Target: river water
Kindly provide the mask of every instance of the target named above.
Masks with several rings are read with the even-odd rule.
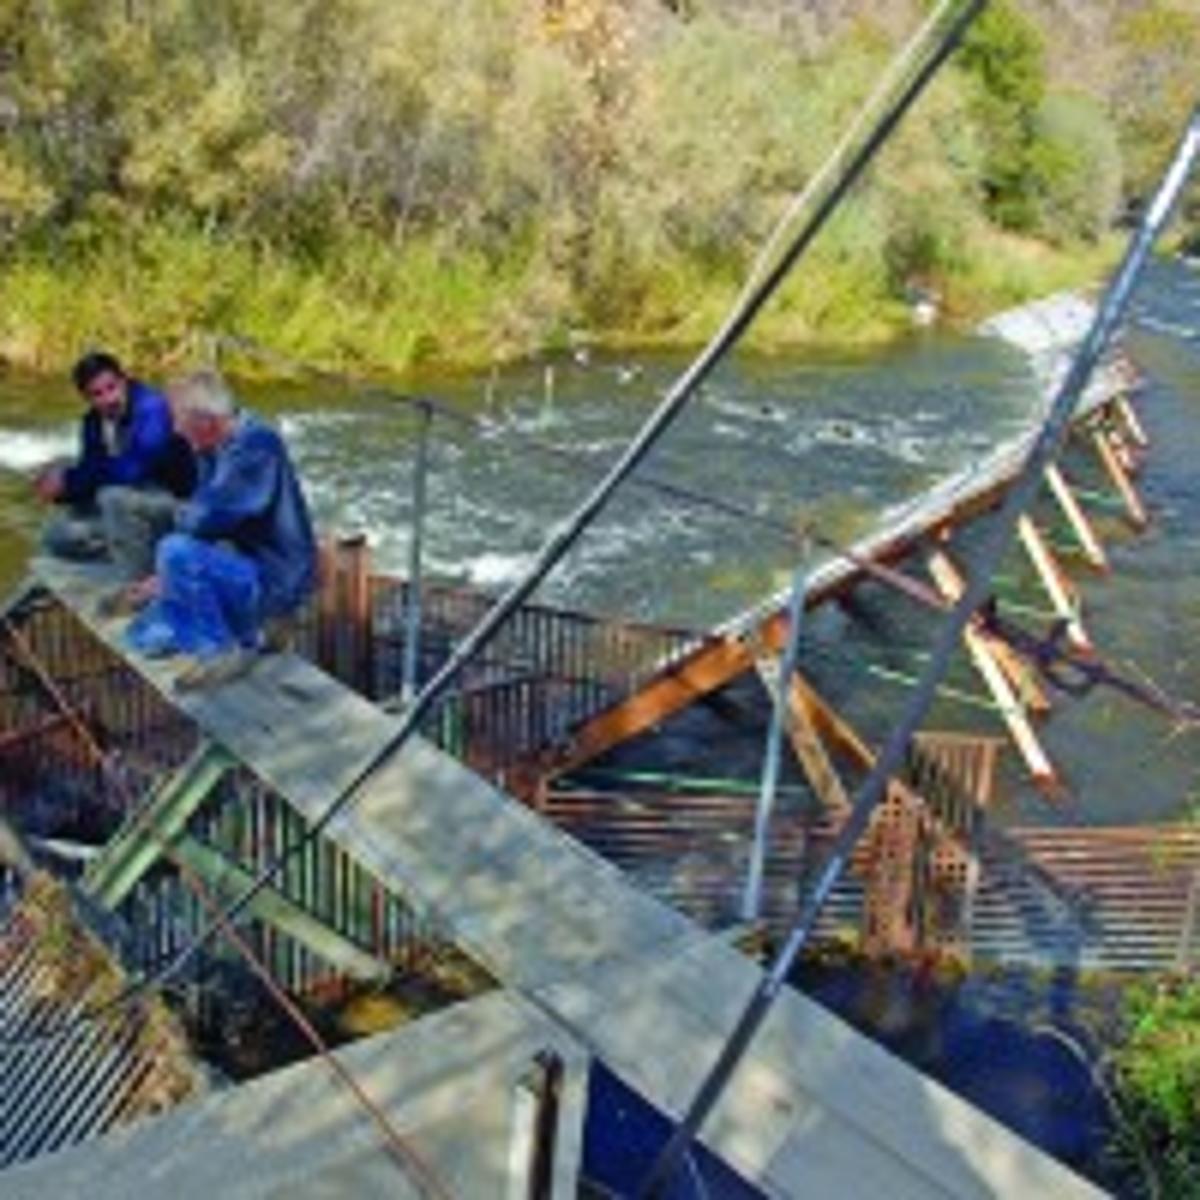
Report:
[[[699,507],[644,486],[628,486],[541,591],[540,598],[571,607],[700,628],[723,620],[785,583],[802,550],[788,530],[808,520],[848,538],[1029,423],[1036,401],[1023,356],[998,340],[929,334],[879,353],[783,359],[737,358],[713,379],[637,475],[694,490],[745,515]],[[485,378],[432,379],[423,390],[469,420],[435,419],[430,451],[426,570],[438,578],[497,588],[517,577],[556,521],[584,496],[685,363],[675,356],[616,361],[596,356],[515,367]],[[1118,516],[1096,512],[1116,568],[1110,578],[1082,578],[1092,636],[1112,662],[1143,672],[1173,694],[1195,698],[1200,691],[1200,474],[1200,275],[1177,263],[1154,264],[1137,296],[1129,346],[1147,378],[1142,414],[1155,443],[1140,485],[1154,515],[1151,529],[1135,538]],[[361,389],[295,385],[244,389],[248,402],[281,423],[301,467],[319,522],[327,530],[368,534],[382,568],[404,571],[412,521],[411,494],[418,416],[410,404]],[[1178,816],[1200,794],[1195,735],[1171,736],[1163,721],[1113,694],[1096,693],[1084,703],[1059,705],[1043,736],[1076,798],[1087,797],[1085,819],[1111,822]],[[925,615],[866,588],[850,614],[831,609],[814,627],[810,648],[817,680],[873,736],[884,732],[922,660],[932,627]],[[31,468],[72,448],[78,403],[64,384],[0,377],[0,587],[17,580],[40,519],[25,482]],[[948,698],[934,714],[935,727],[999,730],[996,712]],[[1030,607],[1048,607],[1015,558],[999,592]],[[1015,811],[1048,812],[1010,763],[1008,793]],[[983,693],[964,655],[950,684],[982,700]],[[1080,481],[1102,487],[1086,456],[1077,455]]]
[[[678,625],[705,626],[726,619],[786,581],[800,551],[786,530],[805,520],[847,538],[1028,424],[1038,401],[1022,356],[996,340],[932,335],[883,352],[789,360],[737,359],[715,378],[638,475],[695,490],[745,514],[738,516],[685,504],[646,487],[629,487],[540,593],[556,604]],[[616,456],[684,362],[668,355],[617,361],[598,357],[515,367],[481,379],[428,380],[426,391],[470,420],[434,422],[426,535],[426,569],[437,577],[496,589],[517,576],[553,526]],[[1154,444],[1139,485],[1153,514],[1151,529],[1135,536],[1116,514],[1096,512],[1115,569],[1107,578],[1075,574],[1083,585],[1089,631],[1109,661],[1189,700],[1200,700],[1200,275],[1171,262],[1151,267],[1135,302],[1128,345],[1146,380],[1140,411]],[[1084,1070],[1030,1024],[1037,1005],[1055,1005],[1056,991],[985,979],[933,1002],[893,975],[863,989],[852,973],[814,967],[804,985],[909,1058],[1079,1167],[1094,1171],[1104,1121]],[[406,569],[417,415],[402,401],[345,387],[245,387],[246,400],[281,423],[300,464],[321,526],[330,531],[367,533],[384,569]],[[1041,736],[1066,777],[1073,803],[1052,809],[1025,785],[1014,761],[1007,767],[1000,805],[1008,817],[1103,823],[1179,819],[1200,800],[1200,759],[1195,738],[1115,694],[1096,693],[1079,703],[1059,703]],[[919,666],[932,629],[928,618],[867,587],[848,610],[831,607],[814,623],[804,651],[815,680],[871,737],[883,734]],[[72,447],[78,404],[63,384],[0,378],[0,586],[17,581],[40,519],[26,486],[30,470]],[[753,776],[760,749],[757,738],[700,751],[699,770]],[[994,711],[947,697],[934,712],[933,726],[1001,731]],[[1046,607],[1015,558],[997,585],[1005,600]],[[1077,452],[1070,471],[1085,486],[1100,487],[1095,469]],[[964,655],[950,683],[982,698]]]

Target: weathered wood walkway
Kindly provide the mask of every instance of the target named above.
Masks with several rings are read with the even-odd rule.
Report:
[[[619,870],[424,740],[414,738],[372,778],[356,802],[330,825],[328,835],[414,905],[437,915],[461,948],[654,1104],[677,1115],[690,1099],[760,977],[753,962],[629,883]],[[709,1147],[771,1196],[886,1195],[893,1197],[1096,1194],[1093,1188],[995,1122],[904,1064],[798,993],[782,996],[702,1134]],[[314,820],[396,730],[396,721],[295,656],[263,658],[248,676],[207,694],[173,694],[172,664],[131,657],[120,643],[121,626],[93,615],[104,573],[39,562],[35,578],[226,752],[244,763],[307,818]],[[180,1178],[202,1169],[205,1150],[195,1145],[173,1162]]]
[[[204,1097],[161,1118],[128,1127],[103,1139],[2,1173],[0,1187],[5,1200],[82,1197],[92,1200],[127,1200],[134,1196],[195,1200],[272,1196],[317,1200],[372,1197],[413,1200],[426,1196],[402,1166],[380,1154],[361,1110],[344,1091],[332,1086],[324,1063],[306,1062]],[[407,1145],[450,1196],[468,1198],[522,1195],[520,1176],[497,1148],[509,1145],[524,1097],[522,1079],[538,1055],[555,1054],[561,1065],[561,1084],[557,1092],[558,1154],[550,1184],[553,1196],[575,1196],[586,1086],[586,1054],[559,1026],[510,993],[494,992],[399,1029],[340,1049],[338,1057],[372,1095],[385,1105]]]

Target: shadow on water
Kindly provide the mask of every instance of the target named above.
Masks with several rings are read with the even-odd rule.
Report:
[[[873,1039],[1023,1137],[1102,1186],[1123,1192],[1129,1180],[1109,1157],[1108,1148],[1114,1132],[1113,1115],[1092,1070],[1098,1046],[1110,1040],[1119,1026],[1124,979],[1112,978],[1082,979],[1071,970],[1048,972],[1019,967],[983,969],[951,979],[918,967],[856,961],[835,955],[803,962],[793,974],[793,984]]]
[[[674,1128],[669,1119],[598,1061],[592,1067],[589,1078],[581,1173],[586,1181],[579,1191],[584,1200],[601,1200],[635,1196]],[[701,1146],[694,1145],[665,1194],[666,1200],[753,1200],[764,1195]]]

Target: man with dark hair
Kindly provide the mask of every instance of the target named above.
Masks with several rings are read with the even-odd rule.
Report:
[[[81,423],[81,450],[76,462],[49,466],[35,479],[35,492],[44,502],[61,505],[68,511],[49,522],[43,535],[43,547],[55,556],[81,560],[111,557],[127,580],[142,578],[152,570],[155,543],[173,527],[177,504],[195,488],[196,469],[189,446],[174,431],[170,407],[164,395],[126,374],[116,357],[100,350],[83,356],[72,369],[71,378],[88,406]]]

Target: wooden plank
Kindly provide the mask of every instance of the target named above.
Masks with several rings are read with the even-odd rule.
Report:
[[[213,742],[204,740],[185,762],[156,788],[142,807],[134,811],[86,870],[82,886],[104,908],[115,909],[182,830],[190,818],[233,764],[229,755]]]
[[[1057,615],[1067,622],[1067,633],[1073,644],[1082,649],[1091,650],[1092,644],[1086,632],[1080,614],[1080,596],[1038,528],[1028,514],[1022,514],[1018,522],[1018,534]]]
[[[354,1095],[345,1087],[331,1086],[329,1064],[313,1057],[232,1086],[216,1087],[179,1110],[133,1124],[118,1134],[43,1157],[3,1176],[5,1200],[48,1198],[210,1200],[376,1198],[430,1200],[430,1196],[496,1200],[505,1195],[504,1165],[512,1127],[513,1091],[546,1054],[563,1064],[554,1151],[544,1197],[562,1200],[577,1195],[590,1060],[568,1030],[516,994],[496,989],[384,1032],[340,1045],[332,1053],[387,1116],[426,1169],[420,1179],[385,1145]]]
[[[875,751],[864,741],[853,727],[832,708],[801,673],[797,671],[791,682],[791,698],[794,710],[800,711],[804,718],[823,739],[844,755],[859,769],[869,770],[874,766],[876,759]]]
[[[708,644],[623,701],[590,720],[571,736],[564,746],[538,764],[534,771],[544,782],[590,761],[616,746],[637,736],[754,667],[754,656],[743,642],[730,638],[721,638]]]
[[[370,694],[373,677],[374,640],[373,635],[373,613],[370,577],[370,551],[364,535],[341,538],[336,546],[345,583],[345,605],[340,617],[348,632],[349,661],[345,665],[347,678],[360,693]]]
[[[1124,428],[1111,413],[1101,427],[1105,431],[1119,462],[1131,476],[1136,476],[1142,469],[1143,459],[1138,447],[1130,440]]]
[[[1035,669],[1004,641],[989,634],[973,616],[969,630],[974,637],[963,639],[976,642],[983,647],[1003,672],[1021,704],[1039,715],[1049,712],[1052,706],[1048,696],[1037,677]],[[956,603],[966,591],[966,581],[945,552],[937,552],[929,561],[940,592],[949,600]]]
[[[793,681],[789,686],[785,714],[786,730],[798,761],[821,804],[829,811],[842,814],[849,813],[851,803],[840,778],[830,759],[820,735],[809,715],[809,711]],[[779,685],[779,659],[760,657],[757,661],[757,669],[769,695],[774,699]]]
[[[1148,513],[1126,468],[1120,461],[1109,436],[1108,431],[1103,428],[1097,428],[1092,435],[1093,443],[1104,467],[1125,506],[1131,522],[1138,528],[1144,528],[1149,522]]]
[[[1113,410],[1122,423],[1131,441],[1140,448],[1145,449],[1150,446],[1150,440],[1140,419],[1130,399],[1125,395],[1117,395],[1112,402]]]
[[[1022,705],[1035,714],[1041,716],[1051,712],[1052,704],[1046,691],[1041,684],[1035,668],[1007,643],[978,629],[977,634],[1005,675]]]
[[[1045,478],[1055,499],[1071,527],[1088,561],[1098,569],[1105,571],[1111,570],[1109,560],[1097,535],[1057,464],[1052,463],[1045,469]]]
[[[974,628],[968,626],[964,631],[963,638],[973,662],[999,707],[1002,716],[1035,781],[1043,787],[1057,784],[1057,774],[1041,745],[1007,676],[993,655],[991,644]],[[935,551],[928,557],[930,572],[937,586],[950,599],[956,599],[962,590],[961,579],[943,552]]]

